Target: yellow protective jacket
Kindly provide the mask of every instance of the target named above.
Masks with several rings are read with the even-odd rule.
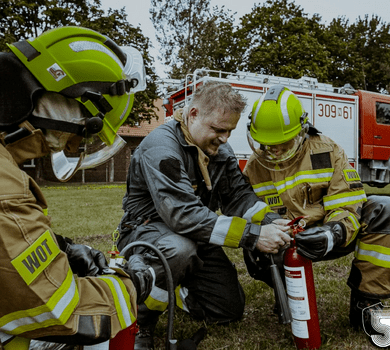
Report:
[[[71,273],[66,254],[60,250],[50,226],[50,219],[45,213],[47,206],[44,196],[36,183],[24,171],[20,170],[7,150],[0,144],[0,240],[0,275],[1,285],[0,312],[0,334],[2,340],[11,334],[29,338],[50,337],[49,339],[63,343],[76,344],[92,344],[101,342],[113,337],[122,329],[129,327],[136,320],[136,291],[130,279],[111,275],[96,277],[78,278]]]
[[[252,155],[247,164],[244,171],[258,197],[262,198],[272,209],[286,218],[291,219],[301,216],[308,216],[305,220],[308,228],[315,225],[322,225],[330,221],[336,221],[341,222],[345,225],[347,234],[345,247],[354,240],[359,231],[361,210],[363,204],[366,200],[366,196],[358,174],[349,163],[344,150],[328,137],[316,134],[307,137],[300,152],[292,159],[280,166],[281,170],[277,171],[271,170],[272,166],[269,162],[270,169],[263,166],[257,156]]]

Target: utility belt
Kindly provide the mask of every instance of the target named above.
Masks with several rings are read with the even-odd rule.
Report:
[[[121,236],[122,235],[129,235],[133,231],[139,226],[144,226],[152,222],[155,222],[160,221],[161,223],[161,219],[153,219],[149,216],[143,215],[136,218],[138,219],[130,219],[131,215],[132,216],[130,212],[125,212],[117,228]]]

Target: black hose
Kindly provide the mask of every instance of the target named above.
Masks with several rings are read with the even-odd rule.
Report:
[[[147,242],[137,241],[127,245],[121,250],[120,254],[128,260],[126,253],[131,249],[136,246],[143,246],[148,248],[154,251],[157,255],[161,261],[165,270],[165,274],[168,293],[168,319],[167,332],[166,349],[172,350],[176,350],[176,340],[172,339],[173,330],[173,326],[175,306],[175,293],[173,284],[173,280],[171,271],[167,261],[165,257],[157,247]]]

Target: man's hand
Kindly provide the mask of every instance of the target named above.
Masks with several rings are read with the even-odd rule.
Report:
[[[67,254],[70,266],[73,272],[77,274],[80,277],[101,275],[110,273],[110,269],[107,263],[106,259],[104,255],[101,251],[97,250],[85,245],[77,244],[69,244],[66,248],[65,253]]]
[[[335,222],[329,222],[323,226],[310,228],[296,234],[295,238],[297,246],[297,252],[301,255],[311,260],[318,260],[322,258],[333,249],[345,243],[346,237],[346,230],[343,223]]]
[[[95,276],[105,274],[110,274],[112,270],[108,266],[106,259],[104,255],[101,251],[97,250],[85,245],[78,244],[74,244],[70,238],[55,234],[58,243],[61,250],[67,254],[68,260],[73,273],[77,274],[80,277],[91,276]]]
[[[276,219],[270,224],[266,225],[262,225],[259,238],[256,244],[256,248],[260,251],[266,253],[270,253],[274,254],[278,253],[279,249],[292,240],[292,239],[287,232],[290,227],[286,224],[290,222],[290,220],[280,219]]]
[[[130,277],[136,289],[137,293],[137,303],[138,305],[143,303],[149,295],[154,285],[156,277],[153,268],[145,264],[143,257],[139,254],[135,254],[130,256],[128,261],[123,268],[123,269]]]

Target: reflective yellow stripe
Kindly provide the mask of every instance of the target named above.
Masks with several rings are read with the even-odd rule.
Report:
[[[351,222],[355,230],[351,238],[348,242],[347,245],[349,245],[356,237],[359,231],[361,226],[359,222],[355,216],[351,213],[350,213],[348,217],[348,218]]]
[[[390,268],[390,248],[383,247],[378,245],[366,244],[358,240],[355,251],[355,257],[360,260],[369,262],[377,266],[388,268]]]
[[[269,182],[260,183],[252,186],[254,191],[255,192],[257,196],[264,196],[262,195],[277,193],[277,191],[272,181],[267,181]]]
[[[65,324],[73,312],[79,301],[78,289],[71,270],[69,269],[66,277],[60,288],[58,288],[46,304],[38,307],[26,310],[22,310],[3,316],[0,320],[0,330],[9,334],[18,335],[25,332],[46,327]]]
[[[48,216],[48,209],[46,208],[47,209],[42,209],[44,215],[47,216]]]
[[[145,303],[148,309],[158,311],[165,311],[169,303],[169,299],[168,292],[156,286],[154,286],[150,294],[146,300]],[[184,311],[189,312],[189,310],[185,302],[185,300],[188,295],[188,289],[180,285],[176,287],[175,292],[176,305]]]
[[[261,222],[264,218],[266,213],[271,212],[272,212],[272,209],[263,202],[258,201],[250,208],[246,211],[242,218],[248,221],[248,222],[257,223],[261,223]]]
[[[150,294],[146,300],[144,302],[148,309],[152,310],[161,311],[165,311],[168,305],[168,292],[156,286],[154,286]]]
[[[135,320],[134,316],[131,312],[130,296],[123,282],[119,277],[115,276],[102,276],[98,278],[106,282],[109,287],[113,297],[115,307],[117,311],[118,318],[121,325],[122,329],[129,327]]]
[[[53,238],[49,230],[48,230],[40,236],[37,240],[18,256],[11,261],[12,264],[26,283],[28,285],[30,285],[50,264],[60,252],[60,250]]]
[[[242,237],[247,221],[244,219],[237,217],[228,217],[221,214],[218,218],[210,237],[210,243],[222,246],[226,246],[235,248],[238,247],[240,241]]]
[[[352,205],[361,202],[363,202],[367,201],[366,195],[364,190],[359,190],[361,191],[357,191],[342,193],[335,195],[327,196],[323,197],[324,205],[324,209],[326,210],[330,210],[338,208],[343,206]]]
[[[350,213],[348,213],[348,215],[346,218],[351,222],[354,229],[354,231],[351,238],[350,239],[347,243],[348,246],[356,237],[359,231],[361,226],[354,214]],[[344,211],[335,211],[329,216],[328,223],[332,219],[341,214],[347,213]]]
[[[302,183],[310,183],[329,182],[333,176],[334,170],[333,168],[326,168],[328,169],[323,169],[304,171],[298,172],[292,176],[288,177],[285,179],[274,184],[278,193],[281,194],[288,190],[293,188],[298,185]]]
[[[274,194],[278,193],[279,195],[292,188],[302,183],[310,183],[329,182],[332,177],[334,172],[334,168],[329,168],[325,169],[321,169],[302,171],[298,172],[292,176],[288,177],[281,181],[274,183],[270,181],[253,185],[253,189],[257,196],[263,196],[269,194]]]
[[[3,345],[3,349],[6,350],[28,350],[30,346],[30,339],[19,337],[15,337],[15,338],[5,345]]]
[[[332,213],[329,217],[328,221],[327,222],[331,221],[331,219],[332,219],[338,215],[341,214],[345,213],[345,211],[343,211],[339,210],[341,211],[336,211]]]

